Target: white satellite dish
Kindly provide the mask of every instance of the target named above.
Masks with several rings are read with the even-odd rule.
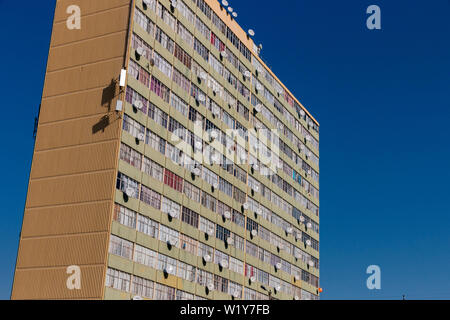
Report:
[[[140,100],[136,100],[133,105],[137,108],[135,109],[142,110],[143,106],[143,102]]]
[[[247,70],[244,72],[244,76],[247,78],[250,78],[251,76],[251,72]]]
[[[307,246],[311,246],[311,240],[306,240],[306,242]]]
[[[229,5],[227,0],[223,0],[222,3],[223,6],[228,6]]]
[[[310,267],[314,267],[315,265],[313,261],[311,259],[308,263],[308,264]]]
[[[232,237],[228,237],[227,239],[227,243],[230,245],[232,245],[234,243],[234,239],[233,241]]]
[[[207,74],[206,73],[202,71],[201,73],[200,71],[200,78],[204,80],[208,79],[207,78]]]
[[[300,300],[299,296],[297,295],[295,295],[294,299],[296,300]]]
[[[297,273],[294,277],[296,281],[299,281],[300,279],[300,277]]]
[[[221,260],[219,264],[220,264],[221,267],[225,269],[228,268],[228,260],[227,262],[224,258],[223,260]]]
[[[228,56],[227,52],[225,51],[221,51],[221,53],[220,53],[223,58],[227,58]]]
[[[196,143],[195,141],[195,147],[197,150],[201,150],[203,146],[203,143],[201,141],[197,141]]]
[[[213,139],[217,139],[218,137],[218,132],[216,130],[212,130],[210,134],[210,137]]]
[[[250,29],[249,28],[248,33],[251,37],[255,36],[255,34],[254,30]]]
[[[135,301],[140,301],[145,300],[140,296],[134,296],[133,299]]]
[[[275,265],[277,269],[281,269],[282,265],[279,261],[278,263],[275,264],[277,265]]]
[[[262,91],[263,90],[263,86],[259,83],[257,83],[256,88],[258,91]]]
[[[302,108],[302,110],[300,110],[300,114],[302,117],[305,116],[305,112]]]
[[[308,228],[312,228],[312,223],[310,222],[308,222],[307,225]]]
[[[233,8],[232,7],[228,7],[228,10],[230,13],[233,12]]]
[[[211,256],[207,254],[206,253],[203,257],[203,258],[206,262],[210,262],[211,260]]]
[[[138,47],[136,50],[136,53],[140,56],[142,56],[144,52],[144,49],[142,47]]]
[[[243,207],[246,211],[247,210],[249,209],[249,205],[246,201],[243,205]]]
[[[214,189],[218,189],[219,188],[219,184],[217,182],[212,185]]]
[[[173,218],[174,217],[176,217],[177,213],[178,213],[176,209],[172,208],[173,209],[169,210],[169,216]]]
[[[225,211],[224,213],[224,217],[227,219],[231,219],[231,213],[229,211]]]
[[[277,285],[274,289],[278,292],[281,290],[281,286],[279,285]]]
[[[173,272],[173,267],[170,265],[165,268],[166,273],[170,273],[169,274]]]
[[[253,282],[251,283],[256,282],[256,277],[254,276],[253,275],[250,279],[250,281]]]
[[[235,292],[234,290],[233,297],[237,299],[238,297],[239,299],[239,292],[236,290]]]
[[[202,94],[201,93],[198,97],[198,99],[200,102],[204,102],[206,99],[206,97]]]
[[[237,18],[238,14],[235,12],[233,12],[232,15],[234,18]]]
[[[256,231],[255,229],[251,231],[251,235],[254,237],[256,237],[258,233],[257,234],[257,229]]]
[[[214,235],[214,231],[216,231],[212,228],[209,228],[207,232],[208,235],[213,236]]]
[[[174,6],[174,8],[177,7],[177,0],[171,0],[171,4],[173,8]]]
[[[296,259],[297,257],[297,259],[301,258],[301,255],[297,250],[294,255]]]
[[[195,176],[200,176],[200,169],[198,168],[194,168],[193,172]]]
[[[257,216],[258,215],[262,215],[263,212],[262,209],[258,208],[256,211]]]
[[[255,107],[255,109],[257,112],[261,112],[262,108],[261,104],[257,104]]]
[[[207,287],[209,291],[214,291],[214,283],[210,282],[211,283],[208,283]]]
[[[286,231],[288,234],[292,234],[293,232],[293,228],[292,227],[288,227],[287,229],[286,227]]]
[[[135,192],[133,188],[129,187],[127,187],[125,191],[125,194],[129,197],[133,197]]]
[[[138,140],[140,141],[144,141],[145,137],[145,134],[143,133],[139,133],[138,136]]]
[[[306,221],[304,220],[306,219],[302,216],[300,216],[299,220],[302,222]]]

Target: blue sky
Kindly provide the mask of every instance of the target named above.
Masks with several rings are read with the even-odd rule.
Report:
[[[450,49],[449,0],[419,1],[364,1],[277,0],[275,9],[272,1],[230,0],[230,4],[238,13],[238,21],[245,29],[252,28],[256,33],[255,40],[263,44],[263,58],[303,104],[307,107],[321,124],[321,285],[324,290],[322,299],[400,299],[403,293],[410,299],[437,299],[450,298],[450,205],[448,199],[450,175]],[[29,2],[25,8],[12,1],[0,0],[0,28],[6,49],[1,50],[4,122],[0,128],[4,143],[0,164],[4,169],[0,189],[2,220],[0,227],[0,299],[9,299],[34,143],[32,138],[33,124],[41,97],[53,12],[53,1]],[[381,266],[382,290],[374,292],[366,288],[366,268],[372,264]],[[371,31],[366,28],[366,8],[373,3],[381,7],[382,30]]]

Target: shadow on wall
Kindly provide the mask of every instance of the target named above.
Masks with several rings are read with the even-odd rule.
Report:
[[[102,93],[101,106],[107,108],[107,114],[102,117],[92,128],[92,134],[95,134],[101,131],[104,132],[107,127],[112,123],[110,120],[110,114],[112,111],[112,102],[115,98],[119,96],[122,91],[121,90],[116,94],[117,83],[117,79],[112,79],[109,85],[103,89]],[[114,108],[113,112],[116,109]]]

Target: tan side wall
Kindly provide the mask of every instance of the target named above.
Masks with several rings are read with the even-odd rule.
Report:
[[[107,89],[113,79],[117,79],[124,62],[131,0],[57,0],[38,129],[31,171],[12,294],[12,299],[99,299],[103,297],[108,241],[110,231],[120,132],[120,120],[114,111],[119,90],[117,85],[113,90]],[[66,268],[72,264],[82,267],[81,290],[68,290],[66,284],[67,279]],[[70,30],[66,27],[67,7],[74,4],[81,8],[81,30]]]

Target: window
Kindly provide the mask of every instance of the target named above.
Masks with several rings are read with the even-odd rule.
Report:
[[[174,50],[174,42],[171,38],[167,36],[167,34],[158,27],[156,27],[156,32],[155,39],[165,48],[172,54],[173,54]]]
[[[132,291],[133,294],[140,296],[145,298],[152,299],[153,297],[154,282],[137,276],[133,276]]]
[[[215,230],[215,224],[209,220],[200,216],[199,217],[199,230],[204,232],[207,233],[209,229],[210,230]]]
[[[133,243],[124,239],[118,237],[113,235],[112,234],[110,238],[109,253],[111,254],[123,257],[123,258],[130,259],[132,258],[133,247]]]
[[[219,178],[219,190],[226,194],[230,197],[232,197],[232,191],[233,189],[232,184],[225,180],[224,178],[220,177]]]
[[[184,192],[185,194],[188,198],[197,202],[200,202],[200,189],[196,187],[190,183],[186,181],[184,183]]]
[[[162,181],[163,175],[163,167],[146,157],[144,157],[143,164],[143,172],[150,176],[159,181]]]
[[[245,227],[245,219],[244,215],[239,212],[235,210],[233,210],[232,215],[232,221],[238,225],[239,226],[243,228]]]
[[[180,261],[178,261],[178,265],[177,276],[185,280],[193,282],[195,281],[196,267],[186,264]]]
[[[227,229],[219,225],[216,225],[216,238],[221,239],[219,240],[226,241],[230,236],[230,231]]]
[[[182,192],[183,178],[182,178],[170,171],[166,169],[165,168],[164,177],[164,184],[168,185],[170,187],[180,192]]]
[[[164,197],[162,201],[162,206],[161,211],[167,214],[171,213],[173,216],[173,218],[178,219],[180,218],[180,214],[181,206],[175,202],[165,197]]]
[[[193,47],[194,39],[193,35],[178,21],[177,30],[177,32],[181,39],[183,39],[189,47]]]
[[[158,124],[165,128],[167,128],[168,120],[168,114],[164,112],[151,103],[149,105],[148,113],[148,117],[155,121]]]
[[[161,195],[158,193],[148,188],[143,185],[141,185],[141,187],[140,200],[145,203],[153,207],[154,208],[159,210],[161,207]]]
[[[180,236],[180,248],[194,255],[198,255],[197,254],[198,241],[192,238],[182,234]]]
[[[189,69],[191,69],[191,62],[192,62],[191,58],[187,53],[186,51],[181,48],[177,43],[175,46],[175,52],[174,54],[177,59],[181,62]]]
[[[194,49],[204,60],[208,62],[209,56],[209,52],[208,50],[199,40],[195,38],[194,43]]]
[[[134,256],[134,260],[136,263],[144,265],[152,268],[156,268],[157,258],[157,252],[136,244],[135,247]]]
[[[205,192],[202,192],[201,204],[205,207],[209,209],[214,212],[216,212],[216,199],[212,196]]]
[[[124,193],[126,192],[130,193],[127,195],[132,198],[138,198],[139,194],[139,186],[138,182],[119,172],[117,178],[116,188]]]
[[[195,212],[185,207],[183,207],[182,212],[182,221],[196,228],[198,228],[199,222],[199,215]]]
[[[170,240],[177,243],[178,245],[179,239],[179,232],[163,225],[160,225],[160,236],[159,240],[166,243]]]
[[[123,130],[127,132],[133,136],[133,137],[138,138],[139,134],[145,134],[145,127],[141,124],[136,121],[125,114],[123,120]]]
[[[110,268],[108,268],[106,278],[106,286],[109,287],[119,290],[123,291],[128,292],[130,291],[130,287],[131,275],[127,273],[123,272]]]
[[[126,92],[126,101],[132,105],[134,105],[136,101],[138,101],[142,102],[143,107],[141,108],[143,109],[139,110],[145,114],[147,113],[148,103],[147,99],[140,95],[140,94],[130,87],[127,87]]]
[[[137,227],[138,231],[143,233],[153,238],[158,238],[159,223],[154,221],[149,218],[142,215],[138,215],[138,223]]]
[[[136,219],[137,213],[118,204],[115,204],[114,217],[114,221],[116,221],[123,225],[131,228],[134,229],[136,228]]]
[[[155,283],[155,300],[175,300],[175,288],[173,288],[157,283]]]
[[[160,81],[153,76],[152,77],[151,82],[151,86],[150,88],[152,92],[153,92],[163,100],[168,103],[169,101],[169,89]]]
[[[146,137],[146,144],[153,148],[154,150],[158,151],[162,154],[164,155],[165,153],[166,145],[166,141],[154,133],[149,130],[147,130]],[[145,166],[145,158],[144,160],[144,168]],[[161,180],[159,181],[162,181],[162,177]]]
[[[173,258],[166,256],[160,253],[159,252],[158,259],[158,269],[162,271],[166,271],[169,274],[176,275],[177,269],[177,260]]]
[[[154,55],[154,59],[155,65],[158,69],[170,79],[172,76],[172,65],[155,51]]]
[[[235,272],[239,274],[243,274],[244,272],[244,263],[236,258],[230,257],[229,264],[229,268],[230,270]]]
[[[140,170],[141,168],[141,158],[142,158],[141,154],[130,147],[122,143],[121,142],[120,155],[120,159]]]

